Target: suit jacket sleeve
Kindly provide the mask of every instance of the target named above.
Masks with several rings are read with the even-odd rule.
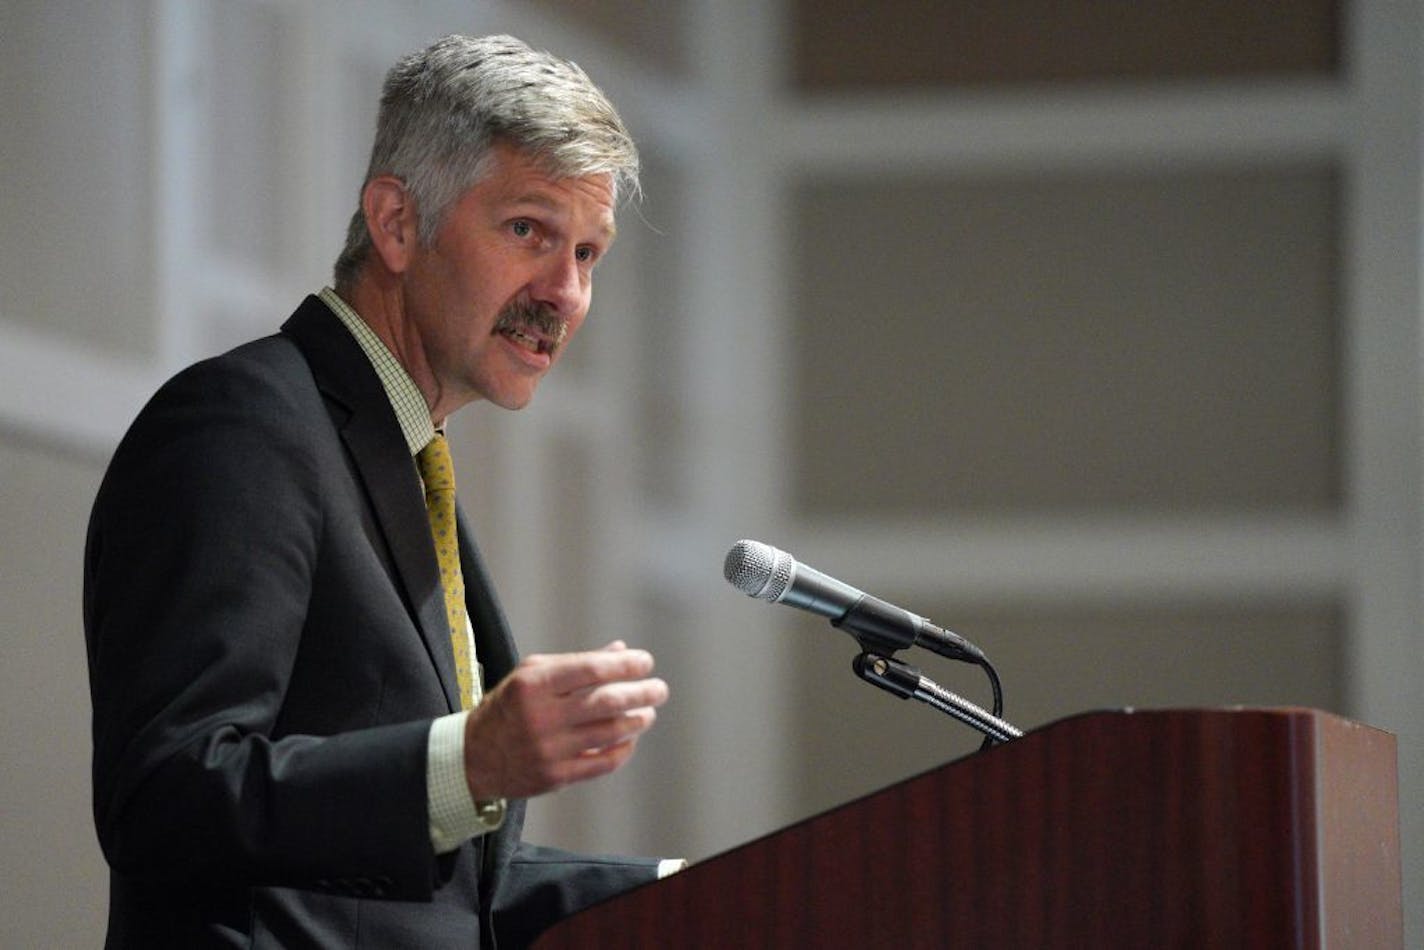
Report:
[[[338,460],[312,432],[331,423],[297,351],[288,344],[262,341],[263,359],[225,357],[186,371],[160,391],[119,446],[96,502],[86,554],[85,616],[94,712],[95,817],[104,852],[115,871],[136,877],[343,889],[334,883],[360,879],[387,896],[426,897],[437,882],[426,817],[424,764],[429,718],[398,719],[361,712],[381,698],[347,692],[351,715],[335,729],[292,727],[302,721],[292,682],[307,626],[318,609],[313,592],[332,555],[327,540],[359,518],[331,508],[323,497]],[[327,695],[341,696],[340,670]],[[352,644],[370,632],[352,628]]]
[[[520,842],[502,878],[494,906],[494,927],[499,947],[525,947],[556,921],[632,888],[657,880],[658,859],[582,854]]]

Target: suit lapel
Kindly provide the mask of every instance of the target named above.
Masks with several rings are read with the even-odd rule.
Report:
[[[506,619],[495,595],[493,586],[462,511],[459,511],[458,526],[462,576],[465,583],[467,610],[475,633],[478,658],[483,668],[486,688],[492,688],[512,670],[519,658]]]
[[[492,688],[512,670],[518,660],[518,654],[505,617],[496,597],[482,558],[462,513],[458,522],[462,574],[465,580],[467,608],[476,634],[477,649],[487,688]],[[499,885],[518,846],[522,833],[526,804],[521,798],[508,801],[505,822],[500,829],[480,839],[482,870],[480,881],[481,902],[484,907],[492,908]],[[488,914],[482,914],[482,926],[489,927],[491,920]],[[493,942],[491,931],[487,936]]]
[[[368,502],[388,546],[408,608],[435,667],[451,711],[460,709],[460,697],[437,563],[418,474],[388,399],[367,357],[336,316],[317,297],[309,297],[281,329],[296,341],[306,358],[320,390],[350,413],[343,419],[333,417],[365,489]]]

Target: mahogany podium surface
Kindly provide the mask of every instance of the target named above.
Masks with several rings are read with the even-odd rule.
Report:
[[[535,944],[542,950],[558,948],[935,947],[1183,947],[1389,948],[1403,945],[1396,748],[1392,734],[1306,708],[1103,712],[1070,717],[990,750],[965,757],[707,860],[559,922]]]

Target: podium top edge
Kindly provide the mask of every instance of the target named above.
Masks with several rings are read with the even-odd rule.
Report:
[[[1025,736],[1057,726],[1090,718],[1121,717],[1173,718],[1213,718],[1260,717],[1331,723],[1344,727],[1366,729],[1393,736],[1389,730],[1328,711],[1305,706],[1267,706],[1232,705],[1205,707],[1102,707],[1080,711],[1045,723],[1026,731]]]

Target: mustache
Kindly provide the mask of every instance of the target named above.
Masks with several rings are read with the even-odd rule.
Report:
[[[512,330],[531,330],[549,339],[554,347],[561,345],[568,334],[568,322],[563,318],[549,305],[525,300],[516,300],[507,305],[499,312],[494,329],[496,333]]]

